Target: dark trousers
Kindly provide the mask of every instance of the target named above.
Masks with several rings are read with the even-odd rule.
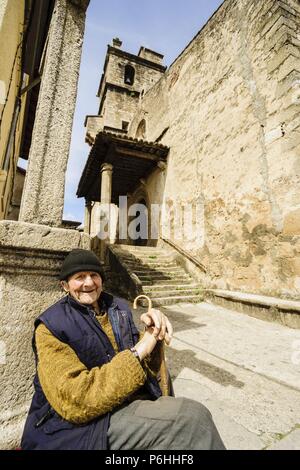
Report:
[[[109,449],[114,450],[224,450],[225,448],[209,411],[198,402],[186,398],[162,397],[155,401],[143,400],[137,400],[120,408],[112,414],[108,433]]]

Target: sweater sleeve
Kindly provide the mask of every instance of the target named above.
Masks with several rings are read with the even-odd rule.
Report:
[[[88,370],[70,346],[60,341],[48,330],[44,324],[40,324],[36,331],[36,342],[38,358],[38,376],[46,398],[57,413],[67,420],[76,423],[84,423],[110,411],[124,402],[128,397],[142,386],[146,379],[146,374],[137,358],[128,350],[117,353],[110,363]]]

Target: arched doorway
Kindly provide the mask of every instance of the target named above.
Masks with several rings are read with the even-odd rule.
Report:
[[[141,233],[140,234],[137,239],[133,240],[133,245],[136,246],[147,246],[148,242],[148,235],[149,231],[148,229],[149,225],[147,204],[145,198],[141,199],[136,203],[140,205],[140,210],[136,212],[136,217],[138,217],[140,222],[137,226],[136,229],[137,233]],[[147,238],[144,237],[144,230],[142,230],[141,224],[145,224],[147,228]]]

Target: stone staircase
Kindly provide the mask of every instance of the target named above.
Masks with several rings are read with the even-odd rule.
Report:
[[[176,263],[174,254],[172,252],[162,248],[148,247],[142,247],[123,245],[114,245],[112,249],[115,257],[117,257],[120,264],[127,272],[131,279],[135,279],[137,286],[136,295],[143,293],[149,296],[153,301],[153,306],[167,305],[182,302],[200,302],[202,298],[201,288],[181,266]]]

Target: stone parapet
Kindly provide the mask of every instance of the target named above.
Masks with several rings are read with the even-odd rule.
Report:
[[[0,221],[0,249],[6,247],[11,246],[15,248],[25,248],[39,250],[47,250],[61,252],[67,252],[74,248],[78,247],[89,248],[90,241],[89,236],[81,232],[74,230],[62,229],[41,225],[22,222],[2,220],[4,221]]]
[[[300,329],[300,301],[283,299],[279,298],[252,294],[241,292],[230,291],[217,289],[207,289],[205,293],[205,297],[213,302],[226,308],[230,308],[265,321],[273,321],[292,328]]]

